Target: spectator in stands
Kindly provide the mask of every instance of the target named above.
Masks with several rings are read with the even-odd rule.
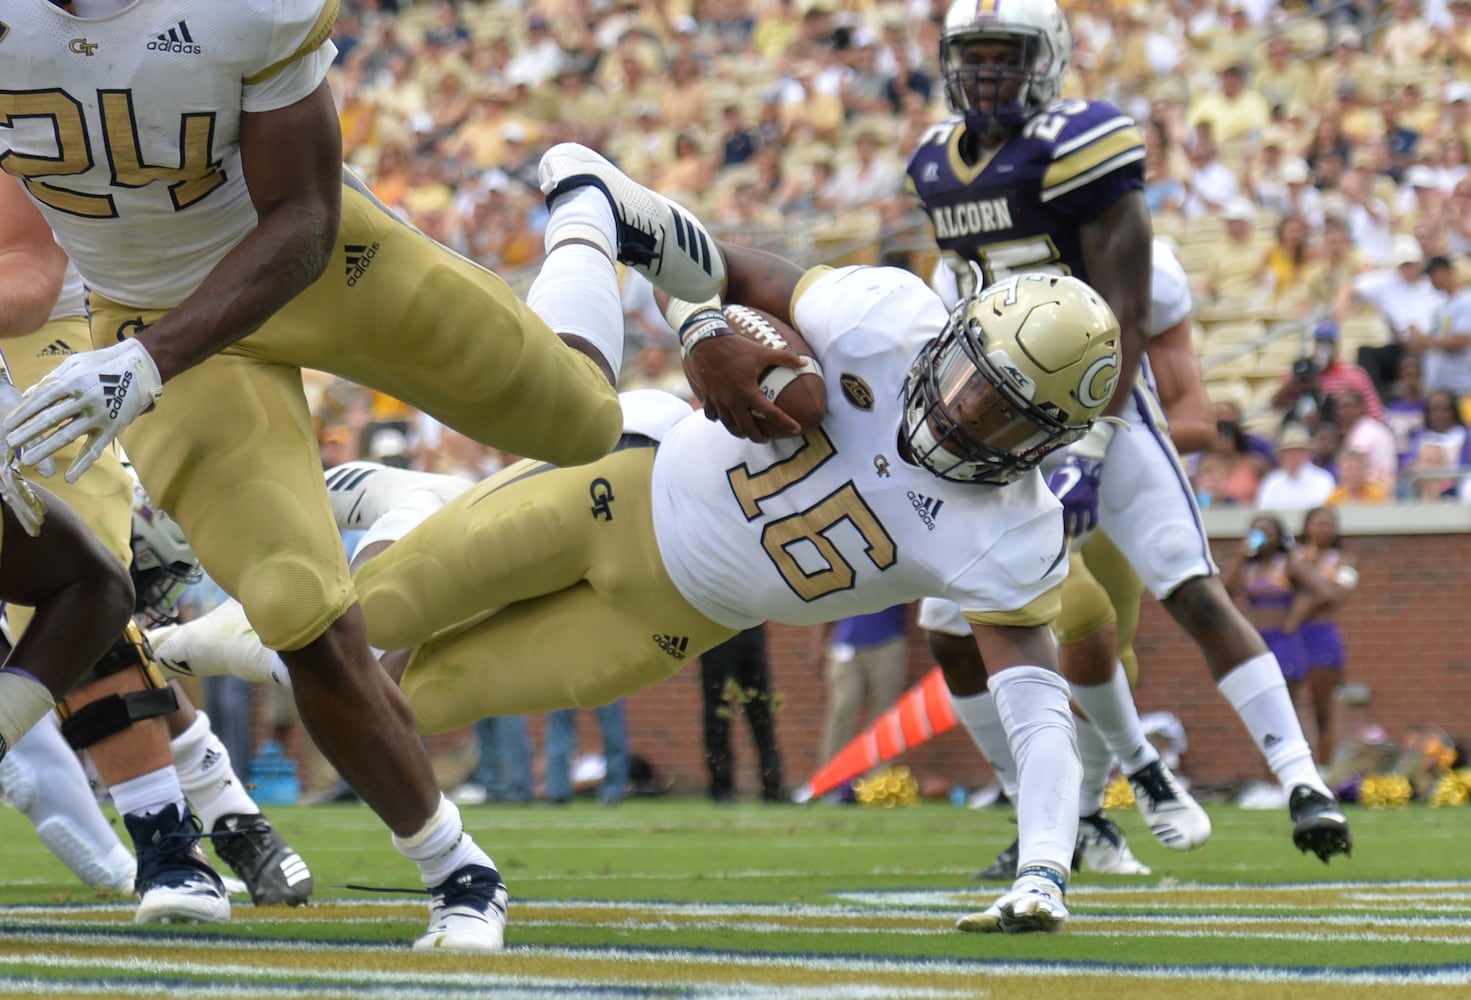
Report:
[[[1338,485],[1323,502],[1328,506],[1339,506],[1347,504],[1382,504],[1388,502],[1394,494],[1384,483],[1371,477],[1370,459],[1367,453],[1350,448],[1343,452],[1339,461]]]
[[[1183,211],[1187,193],[1182,177],[1190,169],[1189,160],[1171,143],[1165,130],[1156,122],[1151,120],[1143,125],[1145,137],[1145,198],[1152,217],[1158,218],[1163,215],[1179,216]],[[1175,165],[1176,153],[1181,163]]]
[[[1255,500],[1255,507],[1264,510],[1305,510],[1322,504],[1337,485],[1332,475],[1312,463],[1313,444],[1311,435],[1307,428],[1297,423],[1290,423],[1284,426],[1277,443],[1278,467],[1263,476]]]
[[[1425,426],[1426,398],[1424,392],[1419,359],[1411,355],[1402,360],[1396,392],[1385,405],[1385,413],[1383,418],[1395,436],[1402,470],[1409,460],[1411,453],[1411,444],[1414,434]]]
[[[819,627],[819,658],[822,665],[827,697],[820,761],[826,764],[857,735],[865,704],[870,723],[896,701],[905,689],[908,659],[907,630],[910,606],[900,604],[876,613],[849,617]]]
[[[1280,219],[1276,228],[1276,238],[1268,248],[1265,260],[1265,268],[1271,279],[1276,303],[1280,306],[1299,304],[1305,309],[1309,307],[1305,281],[1307,272],[1317,255],[1310,241],[1310,235],[1307,223],[1300,215],[1288,214]]]
[[[1335,300],[1333,314],[1339,320],[1346,318],[1356,300],[1369,304],[1382,316],[1390,330],[1390,340],[1385,344],[1360,346],[1356,361],[1370,376],[1378,395],[1387,395],[1397,377],[1399,364],[1405,352],[1405,346],[1414,331],[1425,331],[1431,328],[1434,310],[1443,297],[1424,274],[1421,246],[1413,237],[1404,234],[1394,237],[1391,267],[1363,272],[1340,288]],[[1371,402],[1370,410],[1377,415],[1379,411]]]
[[[1430,499],[1456,494],[1456,478],[1437,477],[1433,484],[1427,477],[1432,474],[1444,473],[1460,464],[1468,448],[1468,440],[1459,397],[1452,391],[1441,389],[1428,393],[1423,402],[1423,425],[1412,432],[1401,454],[1401,471],[1405,481],[1403,493],[1411,497]]]
[[[1268,269],[1268,245],[1256,238],[1256,207],[1247,197],[1235,197],[1219,213],[1225,223],[1227,242],[1209,259],[1204,276],[1205,292],[1218,303],[1229,303],[1244,309],[1260,304],[1270,283],[1270,273]]]
[[[1353,280],[1365,267],[1365,260],[1361,251],[1352,244],[1345,215],[1329,214],[1322,217],[1322,232],[1319,255],[1309,264],[1303,279],[1308,301],[1315,312],[1326,313],[1332,309],[1339,289]],[[1306,187],[1314,198],[1321,209],[1321,196],[1315,188]],[[1307,205],[1309,200],[1305,195],[1302,204]],[[1297,175],[1294,167],[1291,177]],[[1310,210],[1303,208],[1305,216]]]
[[[892,137],[875,124],[866,124],[858,130],[854,140],[855,158],[838,169],[833,179],[832,200],[838,210],[874,206],[899,194],[903,189],[903,165],[892,158],[888,152],[892,148]]]
[[[1438,389],[1447,389],[1460,396],[1471,394],[1471,288],[1467,288],[1449,259],[1443,256],[1435,256],[1426,263],[1425,273],[1432,286],[1446,297],[1435,307],[1428,331],[1412,330],[1407,346],[1420,355],[1425,389],[1432,392]]]
[[[1205,122],[1218,143],[1225,146],[1256,139],[1270,121],[1270,106],[1261,93],[1246,86],[1247,66],[1239,62],[1224,66],[1219,75],[1219,88],[1205,92],[1193,102],[1186,118],[1188,125],[1195,126]]]
[[[1332,475],[1337,480],[1339,456],[1342,450],[1343,437],[1341,428],[1332,420],[1320,419],[1313,431],[1313,446],[1312,463]]]
[[[717,804],[735,801],[734,768],[731,744],[730,721],[737,711],[744,710],[758,757],[762,800],[770,802],[786,801],[781,758],[777,744],[772,694],[764,624],[739,633],[701,656],[701,679],[703,694],[703,726],[707,765],[710,779],[709,795]]]
[[[1218,415],[1216,445],[1199,459],[1198,467],[1206,467],[1205,482],[1200,481],[1198,470],[1195,484],[1197,494],[1210,493],[1210,505],[1251,505],[1254,501],[1263,475],[1272,466],[1272,461],[1251,446],[1248,436],[1237,421],[1222,419]]]
[[[1317,107],[1323,108],[1330,107],[1337,96],[1341,85],[1346,82],[1364,91],[1377,90],[1381,71],[1374,61],[1362,52],[1362,37],[1356,29],[1346,25],[1339,28],[1335,36],[1331,60],[1318,70],[1314,101]]]
[[[1254,74],[1250,85],[1262,95],[1269,107],[1279,110],[1295,102],[1310,104],[1315,90],[1315,80],[1306,60],[1295,59],[1290,42],[1285,34],[1275,34],[1267,40],[1265,65]]]
[[[1230,425],[1233,435],[1239,433],[1245,451],[1255,459],[1261,471],[1264,472],[1274,467],[1276,463],[1274,446],[1270,440],[1251,433],[1245,429],[1241,407],[1232,399],[1222,399],[1213,402],[1214,416],[1219,430],[1222,422]]]
[[[1311,235],[1317,233],[1324,225],[1323,197],[1321,192],[1311,184],[1311,174],[1305,160],[1297,156],[1288,156],[1283,158],[1278,169],[1275,182],[1264,176],[1258,182],[1255,192],[1257,202],[1265,210],[1283,216],[1294,215],[1304,220]],[[1324,301],[1331,301],[1330,295]]]
[[[569,708],[548,713],[546,723],[544,792],[547,800],[558,805],[571,802],[575,791],[573,770],[577,751],[576,722],[578,709]],[[594,709],[601,732],[605,770],[599,785],[598,800],[602,805],[615,806],[621,802],[626,792],[629,774],[630,759],[624,698]]]
[[[1390,266],[1400,266],[1399,257],[1407,255],[1408,244],[1395,243],[1392,229],[1392,213],[1389,206],[1373,192],[1373,174],[1369,169],[1355,165],[1344,172],[1337,185],[1340,198],[1335,199],[1345,214],[1353,243],[1361,249],[1370,261],[1383,265],[1394,261]],[[1419,250],[1417,245],[1415,265],[1420,263]]]
[[[1398,227],[1403,231],[1412,231],[1423,221],[1434,221],[1441,218],[1446,206],[1446,193],[1439,186],[1439,177],[1436,169],[1424,163],[1416,163],[1409,166],[1404,172],[1395,207]]]
[[[1335,396],[1336,419],[1344,431],[1344,451],[1361,451],[1367,458],[1370,478],[1379,483],[1392,493],[1397,479],[1397,450],[1393,433],[1384,422],[1366,410],[1366,395],[1359,390],[1349,389]]]
[[[1316,729],[1315,755],[1320,767],[1331,764],[1336,753],[1337,729],[1335,716],[1336,692],[1344,677],[1346,654],[1342,634],[1335,620],[1338,611],[1357,585],[1358,573],[1352,562],[1342,551],[1338,514],[1330,507],[1320,507],[1307,512],[1301,534],[1302,561],[1327,584],[1328,596],[1316,606],[1310,616],[1299,628],[1307,666],[1306,684]],[[1289,682],[1289,688],[1296,702],[1298,693]]]
[[[1342,132],[1339,122],[1333,117],[1326,116],[1319,118],[1314,128],[1312,137],[1302,154],[1305,161],[1317,179],[1317,187],[1324,188],[1323,160],[1330,158],[1336,159],[1341,167],[1348,162],[1352,152],[1352,145]]]
[[[1226,205],[1241,194],[1240,182],[1233,170],[1220,161],[1218,146],[1207,125],[1202,124],[1194,129],[1194,143],[1190,150],[1191,171],[1182,178],[1187,194],[1184,210],[1187,218],[1195,218],[1209,213],[1221,211]]]
[[[1360,393],[1371,413],[1378,417],[1383,414],[1383,406],[1368,374],[1358,365],[1341,361],[1338,355],[1339,335],[1338,325],[1331,320],[1322,320],[1313,329],[1313,349],[1310,354],[1297,360],[1271,399],[1272,408],[1286,412],[1288,420],[1295,419],[1312,427],[1321,416],[1340,421],[1336,411],[1337,399],[1345,392],[1352,390]]]
[[[744,109],[739,100],[733,99],[726,103],[722,116],[721,157],[719,168],[723,170],[745,164],[753,158],[760,140],[759,134],[747,123]]]
[[[1437,34],[1423,18],[1420,0],[1393,0],[1392,7],[1393,14],[1379,34],[1374,47],[1375,58],[1381,59],[1391,82],[1399,83],[1422,74],[1438,44]]]

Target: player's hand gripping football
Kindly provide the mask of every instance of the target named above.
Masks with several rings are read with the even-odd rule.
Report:
[[[1082,540],[1097,527],[1099,518],[1099,483],[1106,451],[1115,431],[1114,425],[1106,418],[1099,418],[1084,437],[1069,447],[1061,464],[1048,477],[1048,487],[1062,503],[1066,533],[1075,541]]]
[[[772,438],[802,433],[800,424],[763,395],[760,386],[762,374],[774,366],[798,368],[804,363],[802,357],[791,350],[771,348],[744,337],[729,335],[717,335],[702,338],[685,352],[684,364],[686,375],[699,398],[707,418],[718,421],[733,434],[763,444]]]
[[[86,438],[89,445],[65,472],[66,481],[73,484],[138,415],[151,408],[162,393],[161,375],[146,348],[133,338],[113,346],[73,355],[25,393],[19,405],[1,423],[9,450],[16,452],[22,465],[38,465],[75,440]]]
[[[20,474],[18,465],[11,450],[7,446],[3,453],[3,462],[0,466],[0,499],[10,510],[23,529],[32,537],[38,536],[47,510],[44,503]],[[22,400],[19,391],[10,382],[0,382],[0,412],[10,412]]]

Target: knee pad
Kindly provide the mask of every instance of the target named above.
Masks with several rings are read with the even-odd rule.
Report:
[[[178,708],[177,694],[168,685],[154,659],[147,638],[136,625],[129,623],[121,636],[84,677],[86,682],[136,669],[144,684],[143,690],[121,694],[110,694],[74,710],[64,701],[57,706],[62,735],[74,750],[82,750],[114,734],[125,730],[138,721],[170,714]]]

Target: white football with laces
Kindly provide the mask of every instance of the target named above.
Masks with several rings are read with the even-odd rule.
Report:
[[[801,368],[775,366],[767,369],[761,376],[760,388],[764,396],[800,424],[803,430],[818,425],[826,414],[827,396],[825,380],[820,366],[811,350],[791,326],[765,311],[748,306],[731,304],[723,308],[725,319],[735,333],[774,349],[792,351],[804,357]]]

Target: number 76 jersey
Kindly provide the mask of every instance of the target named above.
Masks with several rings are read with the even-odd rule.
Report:
[[[115,301],[143,308],[169,308],[185,298],[224,255],[256,226],[256,215],[240,169],[239,140],[242,111],[270,111],[293,104],[317,89],[336,51],[328,38],[339,0],[143,0],[103,18],[79,18],[47,0],[18,0],[0,6],[0,167],[21,180],[92,289]]]
[[[1080,229],[1127,193],[1143,187],[1144,143],[1135,121],[1106,101],[1060,100],[1037,113],[987,159],[968,165],[960,154],[967,126],[959,117],[931,126],[910,158],[907,169],[910,186],[929,216],[937,243],[953,268],[959,260],[979,263],[987,286],[1020,272],[1069,273],[1089,282],[1079,240]]]
[[[672,581],[696,609],[722,625],[740,630],[766,620],[798,625],[824,622],[934,595],[951,598],[976,622],[1024,626],[1048,623],[1056,610],[1055,590],[1065,577],[1068,560],[1060,508],[1037,471],[1006,487],[950,483],[903,459],[898,447],[906,373],[922,345],[940,334],[948,316],[937,295],[915,276],[899,269],[860,267],[809,271],[794,298],[794,324],[822,364],[828,391],[828,416],[804,436],[760,444],[736,438],[698,413],[682,420],[665,435],[653,462],[653,520],[661,556]]]

